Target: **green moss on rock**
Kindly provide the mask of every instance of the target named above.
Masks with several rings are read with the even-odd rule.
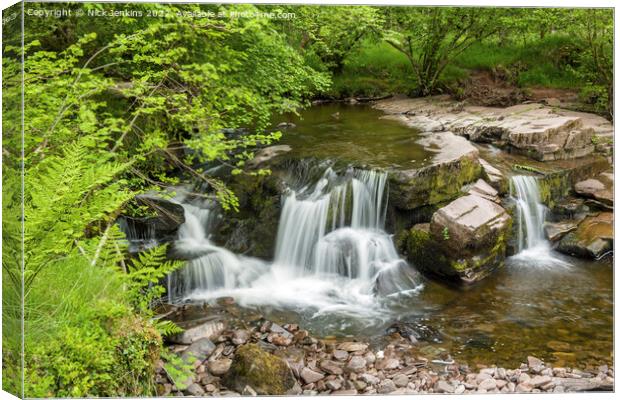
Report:
[[[461,189],[465,184],[473,182],[482,177],[483,171],[476,154],[469,154],[460,158],[447,162],[435,164],[413,171],[400,171],[390,174],[390,201],[397,207],[404,210],[412,210],[424,206],[432,205],[451,200],[461,195]]]
[[[292,372],[284,360],[265,351],[255,344],[247,344],[238,348],[229,371],[224,378],[224,382],[226,386],[238,392],[242,392],[246,386],[251,386],[259,395],[283,395],[294,386],[295,382]]]

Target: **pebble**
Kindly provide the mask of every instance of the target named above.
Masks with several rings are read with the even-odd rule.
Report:
[[[482,388],[488,391],[495,389],[497,386],[495,379],[491,378],[488,378],[479,383],[479,388]]]
[[[461,394],[465,392],[465,386],[461,384],[462,385],[458,385],[454,391],[455,394]]]
[[[227,373],[232,363],[232,359],[223,358],[225,359],[216,360],[212,361],[208,361],[207,368],[209,372],[213,375],[217,376],[221,376]]]
[[[484,373],[480,373],[476,375],[475,381],[479,384],[484,381],[492,378],[493,377],[489,374]]]
[[[454,393],[456,392],[454,386],[450,383],[446,381],[442,380],[438,380],[435,389],[438,393]],[[459,385],[463,387],[463,392],[465,391],[465,387],[463,385]]]
[[[244,344],[248,341],[250,337],[250,333],[246,330],[236,330],[233,332],[232,343],[236,345],[240,345]]]
[[[361,379],[365,382],[371,385],[375,385],[379,383],[380,381],[380,379],[375,376],[374,376],[370,374],[366,373],[360,375],[360,379]]]
[[[344,372],[340,364],[337,363],[333,361],[327,360],[323,360],[320,364],[320,368],[326,372],[333,375],[342,375]]]
[[[538,375],[540,376],[535,376],[527,382],[531,385],[535,387],[540,387],[549,383],[553,380],[550,376],[542,375]]]
[[[329,390],[336,391],[342,388],[342,383],[338,380],[330,380],[326,382],[326,386]]]
[[[392,392],[396,390],[396,386],[392,380],[388,379],[381,381],[377,386],[377,392],[380,394],[387,394]]]
[[[528,356],[527,359],[527,363],[529,368],[535,368],[543,366],[543,364],[542,360],[532,356]]]
[[[252,386],[246,385],[241,394],[244,396],[257,396],[257,392],[251,387]]]
[[[342,342],[338,347],[338,349],[350,352],[366,351],[368,347],[368,345],[364,343],[356,342]]]
[[[531,392],[533,388],[528,382],[524,382],[518,384],[515,389],[516,392]]]
[[[189,385],[185,391],[188,395],[199,397],[204,395],[205,393],[204,389],[198,384],[196,383],[191,383],[193,384]]]
[[[332,353],[333,358],[339,361],[345,361],[348,359],[349,355],[350,354],[346,351],[344,350],[340,350],[336,349],[338,350],[334,350],[333,355]]]
[[[517,382],[520,383],[528,382],[531,378],[530,377],[527,373],[521,373],[518,377]]]
[[[400,373],[391,378],[397,387],[406,387],[409,382],[409,379],[407,375]]]
[[[324,378],[325,376],[324,374],[317,372],[307,367],[305,367],[301,370],[300,375],[301,377],[307,384],[314,383]]]
[[[359,356],[353,356],[349,361],[346,366],[347,370],[354,372],[362,372],[366,366],[366,361],[363,357]]]

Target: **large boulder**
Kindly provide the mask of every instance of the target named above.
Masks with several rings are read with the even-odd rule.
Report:
[[[390,204],[401,210],[414,210],[424,206],[431,206],[454,199],[460,195],[461,188],[465,185],[475,181],[482,176],[482,168],[478,159],[478,150],[464,138],[448,132],[440,133],[427,133],[420,143],[429,149],[433,149],[437,152],[434,157],[431,164],[420,169],[402,170],[390,172]]]
[[[287,363],[282,359],[267,352],[256,344],[246,344],[238,348],[236,352],[231,366],[228,372],[224,377],[224,383],[228,388],[240,393],[248,386],[252,388],[258,395],[285,395],[288,391],[292,389],[296,382],[292,372]]]
[[[597,259],[613,250],[613,213],[609,212],[604,212],[595,216],[591,216],[584,219],[579,225],[576,230],[565,235],[559,243],[557,249],[559,251],[566,254],[579,257]]]
[[[469,195],[457,199],[437,211],[433,216],[430,224],[420,224],[415,226],[403,236],[399,238],[400,246],[414,266],[425,272],[470,283],[480,280],[502,265],[506,254],[506,245],[511,228],[511,217],[500,205],[479,196]]]

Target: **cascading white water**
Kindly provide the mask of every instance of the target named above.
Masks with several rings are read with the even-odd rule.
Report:
[[[542,203],[538,183],[535,177],[531,176],[513,176],[510,181],[510,187],[511,195],[516,204],[515,220],[516,220],[517,247],[518,253],[512,257],[513,261],[541,266],[569,266],[570,264],[560,259],[558,255],[554,253],[549,242],[545,237],[544,230],[544,226],[547,208]]]
[[[288,192],[283,198],[283,205],[278,230],[274,262],[268,265],[261,261],[237,255],[212,243],[205,228],[212,224],[213,211],[184,203],[186,221],[179,231],[179,239],[175,245],[176,252],[189,259],[188,265],[171,276],[169,289],[172,300],[207,300],[223,296],[233,296],[243,305],[271,305],[314,309],[316,313],[337,312],[357,315],[370,313],[381,314],[375,292],[379,290],[384,294],[418,289],[420,285],[415,272],[399,257],[390,237],[383,229],[387,202],[387,173],[349,169],[341,176],[328,167],[317,182]]]
[[[541,199],[536,178],[532,176],[513,176],[511,179],[511,193],[516,202],[517,206],[516,219],[517,219],[518,251],[529,249],[539,246],[545,242],[543,227],[545,221],[546,207],[541,203]]]

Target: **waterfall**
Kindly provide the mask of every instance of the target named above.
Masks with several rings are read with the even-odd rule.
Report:
[[[541,199],[536,178],[532,176],[513,176],[511,179],[511,194],[516,202],[517,207],[516,218],[517,222],[518,252],[530,249],[545,243],[543,227],[545,221],[546,207],[541,203]]]
[[[222,296],[234,296],[241,305],[265,305],[314,309],[318,315],[323,312],[342,312],[356,315],[373,313],[382,317],[376,293],[386,295],[417,290],[421,285],[416,272],[398,255],[391,238],[384,230],[387,202],[387,174],[380,171],[348,169],[338,173],[328,166],[313,182],[296,179],[292,180],[294,185],[282,197],[282,209],[279,222],[273,263],[269,263],[256,259],[235,254],[214,244],[208,236],[214,225],[215,211],[209,206],[183,203],[186,222],[179,228],[179,237],[174,246],[175,253],[188,260],[187,266],[169,276],[169,298],[173,301],[213,299]],[[400,280],[399,275],[408,278]]]
[[[542,203],[537,180],[532,176],[513,176],[510,181],[510,189],[511,195],[516,204],[516,211],[515,215],[518,253],[511,258],[511,262],[525,266],[554,267],[568,267],[572,264],[567,262],[552,250],[551,245],[545,237],[544,226],[547,209]]]
[[[293,269],[300,275],[311,273],[319,275],[328,274],[338,274],[352,279],[359,278],[370,280],[379,271],[386,266],[404,263],[399,257],[390,238],[383,230],[386,209],[385,190],[388,175],[384,172],[361,170],[350,170],[346,175],[350,178],[343,180],[329,168],[311,191],[305,186],[300,192],[310,192],[300,200],[298,192],[292,191],[285,197],[277,238],[275,262]]]

